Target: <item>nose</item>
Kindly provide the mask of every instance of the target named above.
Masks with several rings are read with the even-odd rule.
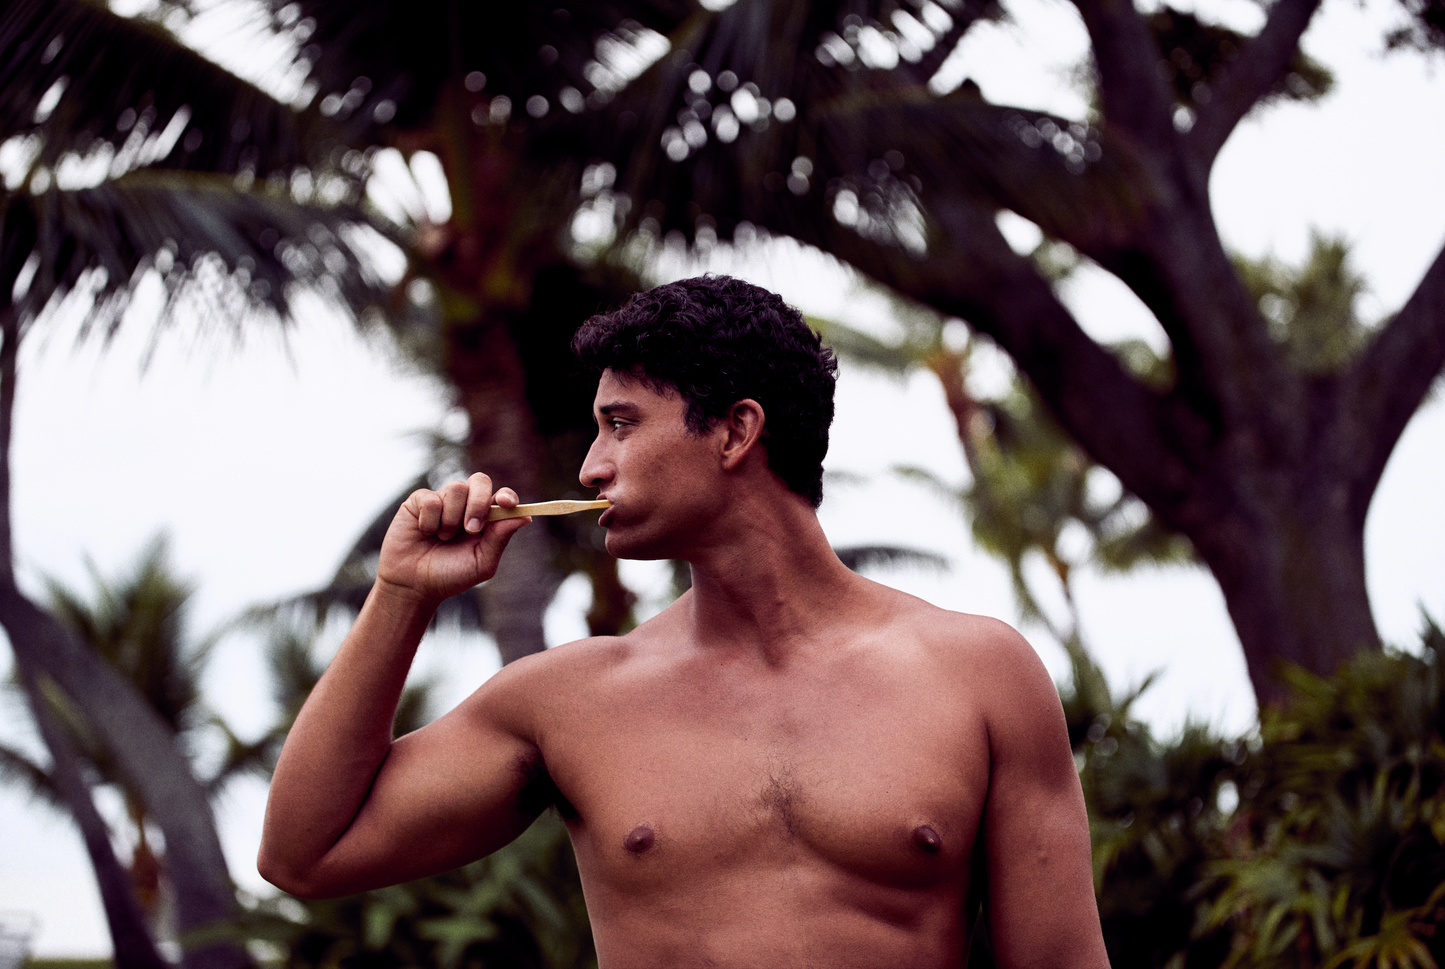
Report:
[[[595,488],[602,488],[611,478],[611,468],[603,453],[603,442],[600,433],[590,447],[579,472],[579,481],[584,487]]]

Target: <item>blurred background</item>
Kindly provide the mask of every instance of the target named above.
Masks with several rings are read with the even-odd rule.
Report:
[[[6,460],[0,616],[12,648],[0,708],[0,943],[24,938],[34,958],[218,965],[588,965],[593,956],[565,837],[548,817],[503,854],[442,879],[322,906],[279,897],[254,872],[267,777],[285,730],[368,589],[381,525],[411,488],[482,468],[531,499],[576,496],[592,391],[565,351],[576,325],[640,288],[702,272],[733,273],[784,294],[841,353],[841,376],[821,521],[849,566],[942,606],[1015,622],[1058,680],[1091,812],[1101,913],[1115,966],[1436,964],[1445,880],[1445,756],[1435,620],[1445,614],[1445,410],[1437,380],[1445,356],[1443,8],[1437,2],[1236,0],[1110,11],[1086,0],[808,2],[625,0],[569,5],[230,0],[5,0],[0,6],[0,325],[0,442]],[[514,657],[647,619],[685,587],[675,564],[612,561],[589,515],[529,527],[509,551],[505,574],[446,607],[419,658],[398,730],[439,715]]]

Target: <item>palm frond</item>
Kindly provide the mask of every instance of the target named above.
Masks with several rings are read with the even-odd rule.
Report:
[[[808,324],[819,333],[825,343],[841,356],[851,361],[898,376],[902,376],[918,365],[924,348],[907,343],[898,344],[886,342],[862,331],[838,322],[814,317],[806,317]]]
[[[207,655],[206,648],[186,640],[185,617],[195,586],[173,574],[169,563],[168,542],[159,535],[146,546],[127,570],[113,577],[102,576],[92,567],[93,592],[87,595],[68,588],[50,577],[45,579],[53,614],[83,643],[123,675],[178,734],[194,726],[200,716],[200,681]]]
[[[195,53],[154,20],[127,19],[86,0],[15,0],[0,10],[0,195],[4,234],[0,276],[7,297],[13,287],[24,318],[34,318],[51,298],[82,288],[91,300],[91,318],[114,330],[136,287],[149,277],[161,280],[161,327],[180,312],[206,319],[288,318],[292,298],[307,288],[358,316],[386,302],[393,280],[383,279],[375,258],[389,227],[362,208],[362,190],[370,166],[362,152],[349,147],[359,132],[354,122],[284,103]],[[390,308],[403,323],[409,306],[403,301]]]
[[[1105,526],[1099,533],[1093,551],[1093,561],[1107,572],[1124,572],[1145,564],[1198,564],[1199,560],[1193,546],[1185,536],[1171,529],[1146,509],[1143,522],[1120,529]]]
[[[11,207],[34,205],[38,267],[22,306],[36,313],[55,293],[68,291],[86,279],[95,291],[96,312],[113,329],[119,322],[118,307],[106,300],[126,300],[145,272],[156,271],[172,311],[187,294],[221,310],[238,326],[249,310],[285,315],[298,286],[311,286],[357,314],[384,301],[391,288],[373,266],[377,238],[355,197],[354,186],[337,186],[341,197],[331,204],[320,198],[301,203],[288,188],[260,183],[243,192],[228,175],[140,170],[90,188],[73,191],[51,190],[34,200],[12,199]]]
[[[1283,346],[1290,364],[1303,372],[1322,375],[1341,370],[1366,344],[1372,332],[1358,316],[1356,305],[1361,294],[1368,288],[1364,279],[1352,268],[1349,247],[1344,239],[1312,233],[1310,254],[1301,266],[1290,266],[1270,257],[1255,261],[1239,255],[1234,260],[1236,271],[1265,318],[1275,341]]]
[[[230,781],[236,777],[249,774],[269,778],[274,768],[285,734],[284,730],[270,730],[257,741],[249,742],[242,739],[219,717],[212,717],[210,724],[221,733],[225,746],[221,761],[212,774],[203,784],[208,794],[214,796]]]
[[[291,5],[315,25],[308,51],[314,54],[312,73],[322,95],[337,95],[344,102],[348,93],[357,90],[356,104],[337,105],[340,111],[364,113],[371,102],[384,98],[393,102],[396,126],[413,127],[430,120],[443,84],[474,75],[467,94],[485,109],[492,96],[506,96],[514,106],[510,114],[518,126],[548,132],[566,130],[576,111],[596,112],[651,52],[666,52],[656,42],[701,11],[687,0],[608,0],[560,8],[552,4],[457,4],[444,0],[384,1],[359,6],[340,0],[298,0]],[[538,119],[523,109],[532,96],[546,98],[549,110]],[[562,95],[569,88],[578,101]],[[277,1],[278,16],[286,9]]]
[[[376,564],[386,532],[399,507],[415,489],[428,487],[427,477],[423,475],[412,482],[382,508],[356,539],[326,586],[247,611],[246,622],[253,624],[271,624],[294,616],[298,612],[310,613],[321,624],[334,608],[353,615],[359,612],[376,579]],[[436,611],[435,622],[456,622],[465,630],[484,629],[481,598],[469,591],[443,601]]]
[[[847,567],[855,572],[874,567],[906,567],[923,568],[936,571],[946,571],[949,567],[949,560],[944,556],[934,552],[913,548],[883,545],[861,545],[841,547],[833,550]]]
[[[1102,152],[1101,133],[1080,122],[987,104],[968,86],[944,97],[932,90],[919,66],[894,57],[890,69],[869,68],[867,52],[846,54],[846,65],[826,52],[830,46],[854,48],[858,36],[899,39],[883,3],[737,6],[681,23],[668,35],[673,54],[657,61],[597,119],[587,117],[585,142],[616,167],[618,189],[632,200],[626,223],[662,235],[676,229],[691,239],[700,228],[726,239],[745,221],[829,247],[830,238],[852,236],[922,255],[927,252],[932,210],[963,198],[1014,207],[1049,230],[1066,225],[1078,232],[1096,232],[1097,197],[1114,198],[1125,216],[1135,208],[1125,151]],[[930,34],[942,50],[978,20],[999,13],[993,4],[953,4],[946,27]]]
[[[972,23],[1002,15],[997,3],[968,0],[930,7],[932,16],[883,0],[768,5],[736,4],[717,12],[685,0],[620,0],[556,9],[527,4],[482,7],[444,3],[343,5],[337,0],[301,0],[282,9],[299,9],[315,26],[308,49],[328,111],[361,113],[385,89],[399,127],[466,124],[491,131],[537,164],[549,159],[591,157],[611,164],[618,192],[628,196],[624,229],[654,224],[658,234],[677,228],[689,238],[705,224],[726,238],[740,222],[750,221],[815,239],[840,227],[834,217],[839,191],[852,191],[867,217],[878,190],[880,202],[865,236],[920,251],[926,233],[917,194],[930,178],[939,192],[962,183],[974,195],[996,189],[1002,169],[1040,159],[1067,199],[1080,185],[1054,149],[1021,152],[1002,110],[968,97],[938,97],[926,84]],[[895,54],[878,62],[859,38],[875,38]],[[943,128],[967,132],[963,141],[935,147]]]
[[[25,790],[31,797],[48,805],[58,811],[65,812],[68,808],[53,779],[46,770],[17,749],[6,745],[0,745],[0,783],[7,783]]]
[[[314,650],[318,631],[314,626],[306,630],[299,630],[279,624],[272,627],[265,649],[266,662],[270,673],[274,700],[280,711],[276,732],[283,734],[289,730],[307,698],[324,671],[324,664],[316,658]]]
[[[102,142],[110,147],[110,165],[120,173],[128,168],[155,165],[189,170],[237,172],[247,169],[259,175],[319,162],[319,144],[307,148],[308,125],[297,111],[210,62],[155,24],[117,16],[102,5],[82,0],[10,0],[0,12],[0,141],[25,133],[40,137],[35,163],[55,170],[68,152],[85,158],[99,151]]]
[[[948,482],[934,472],[920,466],[908,465],[899,465],[892,468],[892,473],[905,480],[917,483],[927,488],[942,500],[952,503],[961,502],[959,487]]]

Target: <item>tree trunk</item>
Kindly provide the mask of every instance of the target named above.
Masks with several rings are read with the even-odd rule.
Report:
[[[39,731],[52,757],[52,776],[58,789],[75,818],[95,872],[113,945],[113,960],[118,969],[165,969],[167,964],[158,951],[148,929],[144,913],[132,889],[132,881],[127,871],[115,855],[108,828],[96,809],[73,749],[48,707],[46,699],[31,665],[24,662],[16,662]]]
[[[128,785],[139,794],[165,835],[170,878],[176,892],[178,927],[181,934],[225,921],[235,914],[234,892],[216,832],[210,805],[164,722],[116,672],[70,637],[54,618],[27,600],[11,583],[0,584],[0,619],[21,662],[43,671],[70,697],[116,758]],[[181,964],[189,969],[226,969],[251,964],[245,950],[229,944],[186,950]]]
[[[546,449],[526,397],[526,378],[519,353],[505,323],[495,319],[477,324],[452,326],[449,336],[445,369],[470,420],[469,467],[487,473],[496,487],[512,487],[524,502],[538,500],[538,472]],[[496,640],[504,663],[544,650],[543,617],[562,579],[555,565],[551,539],[544,521],[536,521],[512,538],[498,574],[478,588],[486,624]]]
[[[1289,368],[1279,347],[1260,336],[1264,329],[1211,228],[1193,248],[1150,241],[1198,270],[1188,299],[1142,288],[1161,320],[1170,320],[1177,379],[1173,388],[1157,390],[1136,379],[1113,354],[1087,336],[1033,266],[1007,249],[988,206],[965,201],[934,207],[943,229],[925,261],[836,233],[816,233],[805,241],[821,244],[876,278],[948,314],[960,316],[1008,351],[1063,427],[1166,523],[1190,538],[1222,587],[1261,707],[1284,699],[1281,661],[1326,676],[1360,649],[1380,648],[1364,582],[1363,531],[1366,511],[1391,448],[1445,358],[1445,254],[1439,256],[1414,296],[1351,362],[1335,374],[1309,375]],[[1213,341],[1213,371],[1199,363],[1201,340],[1179,320],[1187,313],[1194,329]]]
[[[1344,489],[1314,487],[1297,502],[1238,500],[1232,514],[1196,522],[1186,532],[1219,583],[1245,655],[1250,676],[1261,706],[1283,702],[1287,690],[1280,674],[1285,664],[1294,664],[1318,675],[1328,675],[1362,649],[1379,648],[1380,640],[1373,618],[1366,589],[1363,528],[1342,502],[1330,498]]]
[[[589,570],[593,595],[593,602],[586,616],[590,636],[618,636],[624,633],[633,616],[632,609],[637,597],[621,582],[617,559],[602,551],[594,560],[593,567]]]

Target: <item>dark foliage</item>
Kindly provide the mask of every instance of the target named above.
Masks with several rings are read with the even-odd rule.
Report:
[[[18,311],[33,316],[54,296],[86,284],[96,295],[94,318],[113,329],[137,281],[153,269],[164,283],[166,312],[174,314],[178,298],[189,293],[233,323],[260,309],[285,317],[295,284],[312,287],[355,312],[386,302],[386,288],[371,270],[359,226],[376,224],[361,208],[362,185],[369,166],[362,152],[351,149],[372,127],[284,103],[223,70],[177,41],[158,22],[122,17],[86,0],[11,0],[0,11],[0,134],[12,161],[0,199],[4,233],[0,278],[6,298],[29,259],[28,279],[16,288]]]
[[[1427,622],[1421,653],[1363,653],[1329,679],[1294,670],[1287,674],[1293,698],[1280,709],[1267,711],[1257,737],[1228,741],[1195,724],[1163,744],[1127,715],[1131,697],[1115,704],[1088,658],[1076,653],[1074,684],[1062,690],[1089,807],[1101,917],[1114,969],[1138,967],[1436,967],[1445,953],[1445,939],[1436,933],[1445,915],[1445,688],[1441,673],[1445,634]]]
[[[512,844],[484,859],[450,873],[336,900],[300,903],[289,900],[261,904],[230,933],[281,944],[286,952],[285,969],[399,969],[425,966],[440,969],[589,969],[597,964],[573,854],[562,822],[550,810]]]
[[[1440,0],[1400,0],[1408,15],[1406,23],[1394,29],[1387,35],[1386,42],[1390,48],[1410,48],[1423,51],[1445,51],[1445,3]]]
[[[1170,82],[1176,101],[1183,106],[1206,105],[1212,96],[1210,86],[1224,68],[1238,56],[1250,38],[1222,26],[1203,22],[1195,15],[1164,5],[1149,17],[1149,27],[1163,57],[1161,65]],[[1288,70],[1265,100],[1284,97],[1312,101],[1328,92],[1334,82],[1330,72],[1301,51],[1297,51],[1288,66]]]

